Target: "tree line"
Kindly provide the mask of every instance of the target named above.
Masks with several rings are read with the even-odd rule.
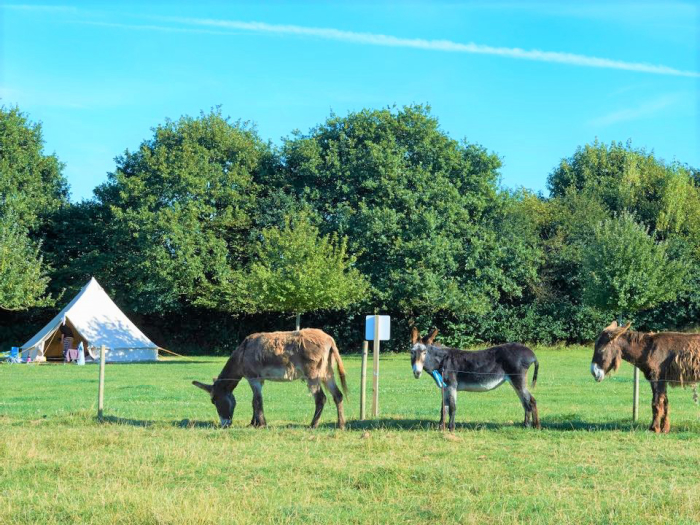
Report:
[[[519,341],[541,343],[591,341],[613,316],[625,314],[641,329],[685,329],[695,325],[700,305],[700,172],[680,162],[669,163],[629,143],[586,143],[553,167],[547,178],[549,196],[499,185],[500,157],[478,144],[451,139],[427,106],[412,105],[334,115],[307,132],[294,131],[277,146],[262,139],[252,124],[224,117],[219,109],[158,124],[138,148],[116,156],[114,169],[89,199],[72,204],[62,162],[56,155],[45,153],[41,127],[15,106],[0,109],[0,345],[23,343],[93,276],[150,337],[163,347],[186,352],[228,352],[253,330],[294,329],[294,314],[302,314],[302,325],[323,328],[336,337],[344,350],[357,349],[363,333],[364,315],[378,311],[394,318],[392,349],[404,349],[410,324],[439,327],[444,343],[465,346],[485,342]]]

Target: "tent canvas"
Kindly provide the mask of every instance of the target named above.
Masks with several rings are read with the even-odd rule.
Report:
[[[107,350],[106,357],[108,362],[122,362],[155,361],[158,357],[158,347],[136,327],[116,305],[93,277],[71,302],[31,339],[21,347],[23,360],[30,357],[34,361],[38,356],[49,357],[63,357],[59,329],[64,322],[70,327],[75,335],[73,343],[74,348],[82,341],[85,348],[93,355],[98,354],[95,350],[104,344]]]

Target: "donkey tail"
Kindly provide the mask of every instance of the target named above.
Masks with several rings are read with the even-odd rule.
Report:
[[[343,391],[347,397],[348,395],[348,386],[347,386],[345,369],[339,351],[333,338],[331,338],[331,348],[334,360],[335,360]]]
[[[539,363],[537,359],[535,357],[534,364],[535,366],[531,387],[533,390],[535,389],[537,380],[539,367]]]

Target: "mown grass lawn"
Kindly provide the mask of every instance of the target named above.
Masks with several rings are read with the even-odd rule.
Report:
[[[335,408],[329,399],[319,430],[307,430],[314,404],[303,383],[266,383],[264,391],[268,429],[249,429],[251,390],[243,382],[236,391],[238,404],[232,429],[216,428],[217,416],[205,393],[189,384],[193,379],[209,380],[220,371],[224,358],[177,359],[155,364],[106,366],[106,424],[95,421],[98,367],[0,365],[0,523],[515,523],[697,523],[700,519],[700,410],[693,402],[690,390],[674,389],[670,394],[672,433],[662,437],[645,431],[650,419],[650,388],[642,381],[639,426],[631,425],[631,367],[625,363],[618,374],[597,385],[589,374],[590,348],[536,349],[541,365],[536,395],[543,427],[541,432],[520,428],[523,413],[514,391],[507,385],[487,394],[460,393],[455,434],[437,431],[439,392],[430,378],[413,379],[407,355],[383,355],[380,371],[380,419],[359,422],[359,358],[344,356],[351,390],[346,409],[350,430],[335,431]]]

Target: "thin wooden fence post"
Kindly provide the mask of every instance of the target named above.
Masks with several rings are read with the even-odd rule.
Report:
[[[379,405],[378,401],[379,391],[379,353],[380,349],[379,332],[379,315],[375,314],[374,317],[374,330],[373,353],[373,394],[372,413],[373,417],[377,417],[379,413]]]
[[[368,341],[364,340],[363,343],[362,354],[361,377],[360,409],[360,419],[364,421],[366,414],[366,373],[368,353]]]
[[[633,422],[637,423],[638,419],[639,399],[639,369],[635,366],[633,375],[634,379],[633,392]]]
[[[105,356],[106,350],[105,345],[101,345],[100,350],[99,378],[98,389],[98,420],[103,422],[104,396],[104,388],[105,366],[105,362],[106,358]]]

